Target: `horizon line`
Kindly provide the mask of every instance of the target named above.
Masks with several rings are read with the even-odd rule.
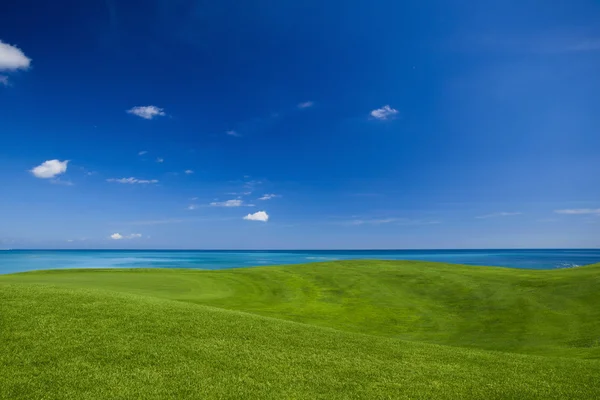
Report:
[[[349,251],[471,251],[500,250],[600,250],[600,247],[543,247],[501,248],[370,248],[350,249],[338,248],[316,249],[305,248],[291,249],[223,249],[215,248],[211,249],[177,248],[173,249],[167,248],[8,248],[0,249],[0,251],[204,251],[208,252],[225,251],[237,252],[252,251]]]

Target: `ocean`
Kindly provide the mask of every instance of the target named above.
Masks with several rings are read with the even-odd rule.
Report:
[[[351,259],[417,260],[484,266],[493,266],[529,269],[551,269],[576,267],[600,262],[600,249],[533,249],[531,250],[316,250],[228,251],[138,250],[6,250],[0,251],[0,274],[47,269],[80,268],[168,268],[215,269],[292,264]]]

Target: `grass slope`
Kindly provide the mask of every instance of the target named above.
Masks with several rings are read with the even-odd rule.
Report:
[[[600,397],[600,270],[600,265],[567,270],[539,271],[470,267],[418,262],[353,261],[292,266],[212,271],[168,270],[71,270],[38,272],[0,276],[0,399],[64,398],[286,398],[527,399],[588,399]]]

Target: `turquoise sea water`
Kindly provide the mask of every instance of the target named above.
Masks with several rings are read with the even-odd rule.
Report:
[[[495,266],[534,269],[551,269],[575,267],[600,262],[600,249],[544,249],[542,250],[353,250],[257,251],[177,251],[157,250],[153,251],[141,250],[8,250],[0,251],[0,274],[34,270],[64,268],[146,268],[150,267],[171,268],[218,269],[272,265],[292,264],[349,259],[419,260],[485,266]]]

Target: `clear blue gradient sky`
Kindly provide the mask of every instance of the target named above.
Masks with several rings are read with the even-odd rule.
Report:
[[[114,0],[66,1],[19,0],[1,5],[0,17],[0,248],[197,248],[202,249],[599,247],[600,237],[600,2],[594,0],[516,1],[278,1]]]

